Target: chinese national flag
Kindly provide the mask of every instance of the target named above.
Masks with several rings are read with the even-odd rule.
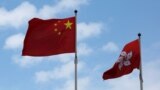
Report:
[[[105,72],[104,71],[103,78],[104,80],[109,79],[111,79],[123,76],[124,75],[131,73],[133,70],[134,69],[136,68],[139,69],[140,63],[140,50],[139,39],[135,40],[125,45],[118,59],[112,68],[108,70]]]
[[[76,33],[75,24],[75,17],[68,17],[70,18],[58,19],[54,19],[44,20],[36,18],[34,18],[29,21],[29,25],[28,30],[25,37],[24,41],[24,45],[22,53],[23,56],[46,56],[59,54],[64,53],[71,53],[75,52],[75,44],[76,38],[75,38]]]

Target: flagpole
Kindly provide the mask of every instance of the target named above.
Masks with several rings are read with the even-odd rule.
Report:
[[[139,44],[140,48],[140,68],[139,66],[140,70],[139,76],[140,82],[140,90],[143,90],[143,83],[142,70],[142,63],[141,50],[141,33],[138,33],[139,41],[140,46]]]
[[[77,51],[77,12],[79,11],[76,10],[74,11],[75,15],[75,23],[76,21],[75,27],[76,31],[75,29],[75,41],[76,39],[75,44],[75,58],[74,62],[75,66],[75,90],[77,90],[77,83],[78,85],[77,78],[77,66],[78,62]]]

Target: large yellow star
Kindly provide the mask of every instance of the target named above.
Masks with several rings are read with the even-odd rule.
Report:
[[[71,29],[71,25],[74,23],[71,23],[69,20],[65,23],[64,24],[66,27],[66,29]]]

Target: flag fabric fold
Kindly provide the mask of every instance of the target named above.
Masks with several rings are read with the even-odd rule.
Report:
[[[139,39],[137,39],[133,41],[128,43],[128,44],[125,45],[118,59],[115,63],[112,68],[103,73],[103,80],[111,79],[120,77],[127,74],[131,73],[135,68],[139,69],[140,67],[139,68],[140,64],[140,48]]]
[[[34,18],[29,21],[29,26],[24,40],[24,44],[22,54],[24,56],[47,56],[59,54],[66,53],[74,53],[75,51],[75,44],[76,40],[75,35],[76,31],[75,26],[76,22],[75,21],[75,17],[68,17],[70,18],[57,19],[53,19],[43,20],[38,18]]]

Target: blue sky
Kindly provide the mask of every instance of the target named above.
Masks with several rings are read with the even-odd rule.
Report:
[[[27,23],[32,17],[37,17],[45,19],[52,18],[62,18],[72,16],[74,15],[74,10],[77,9],[78,11],[77,23],[78,29],[77,34],[78,32],[78,57],[79,61],[78,66],[78,90],[139,90],[139,76],[138,78],[139,70],[134,70],[131,74],[115,79],[103,81],[102,76],[103,72],[112,67],[112,66],[117,59],[124,45],[129,42],[133,40],[138,38],[137,33],[142,32],[142,42],[141,40],[142,48],[143,76],[144,78],[144,90],[159,90],[160,86],[160,69],[160,58],[159,54],[160,48],[160,15],[159,8],[160,10],[159,0],[121,0],[117,1],[111,0],[0,0],[0,60],[0,90],[74,90],[74,54],[67,54],[59,55],[48,57],[41,57],[37,58],[31,57],[22,57],[21,54],[23,43],[24,37],[27,29],[28,23]]]

